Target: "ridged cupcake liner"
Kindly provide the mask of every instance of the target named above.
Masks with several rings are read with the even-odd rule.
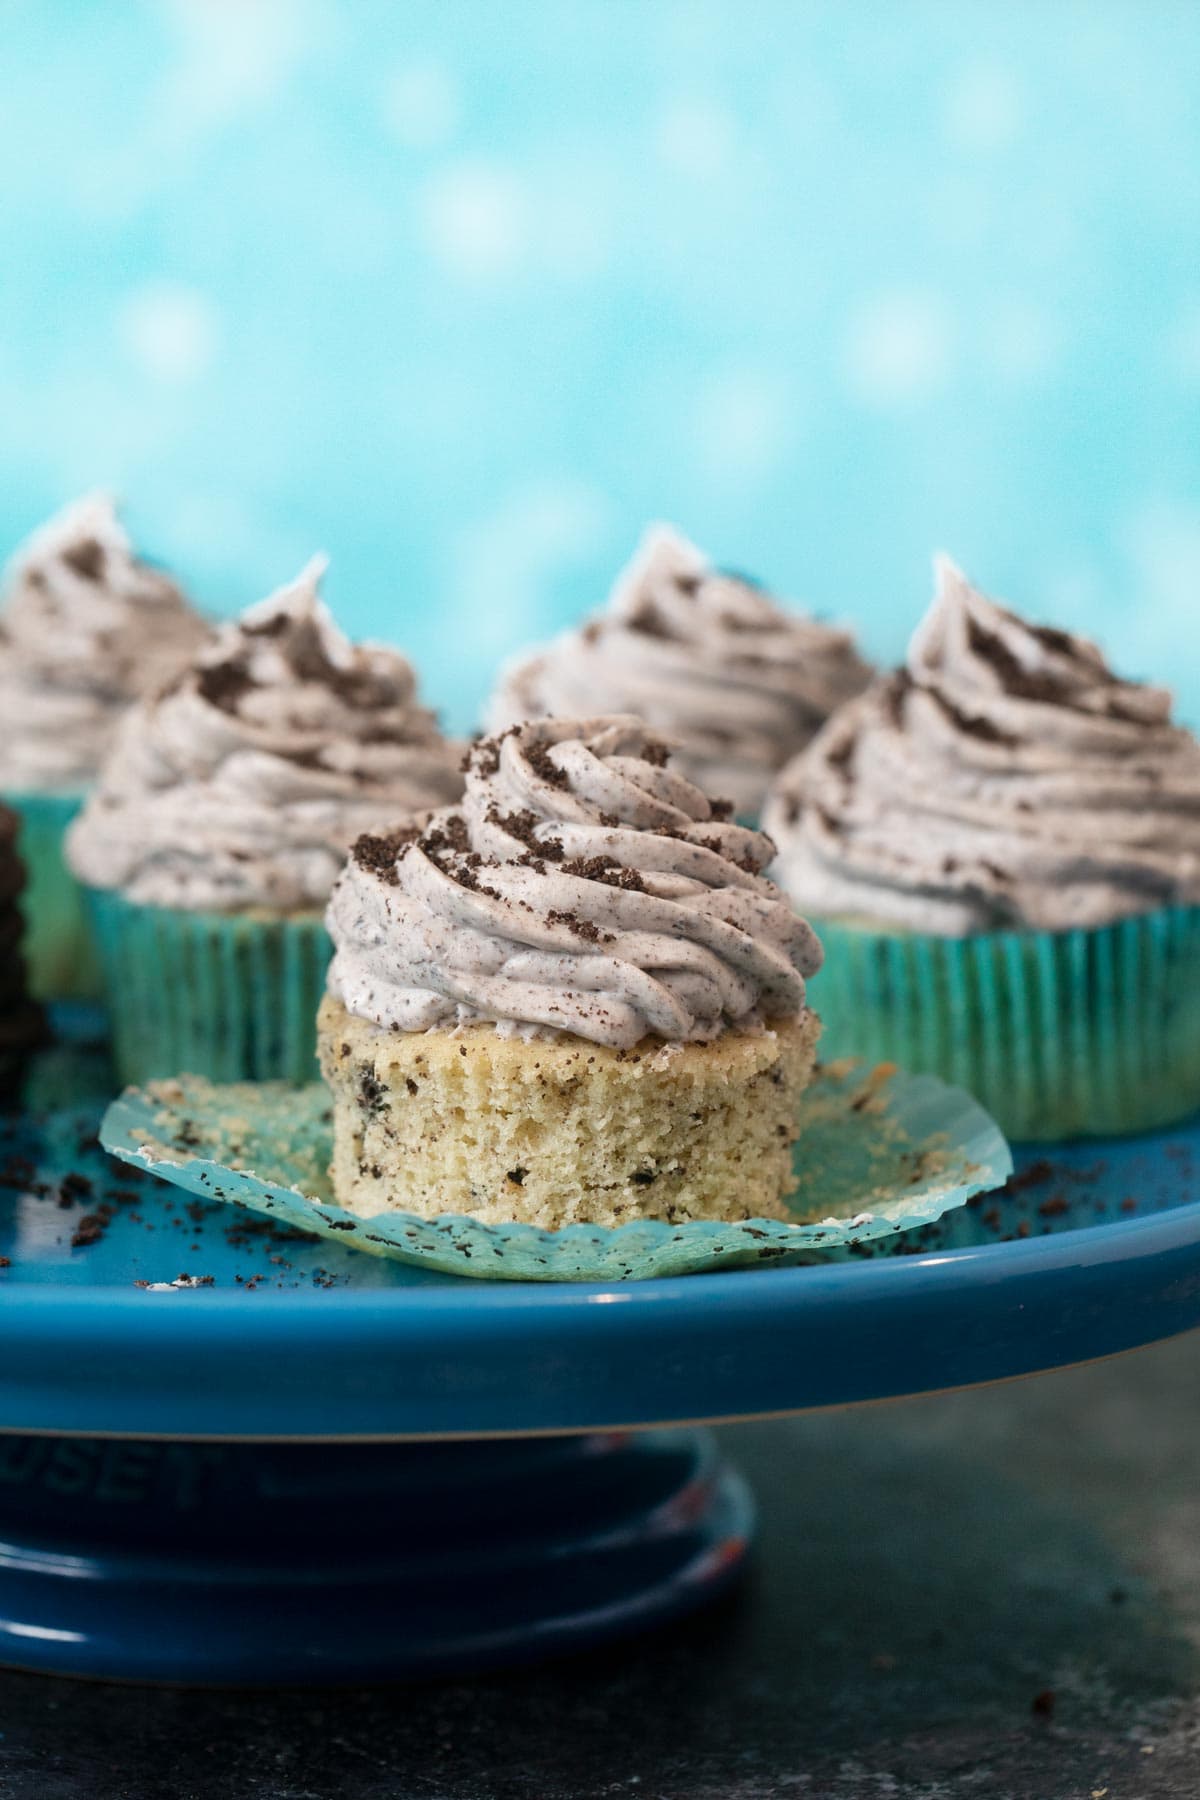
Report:
[[[930,1072],[973,1093],[1012,1138],[1036,1141],[1137,1131],[1171,1123],[1200,1107],[1200,907],[1164,909],[1104,927],[1055,933],[1007,932],[955,939],[867,929],[813,918],[826,952],[824,965],[811,984],[812,1001],[824,1018],[822,1055],[894,1060],[909,1070]]]
[[[102,990],[101,972],[90,933],[82,890],[63,859],[63,835],[82,804],[82,795],[24,791],[4,793],[3,799],[22,819],[17,848],[26,868],[26,886],[20,901],[25,921],[24,952],[31,992],[40,1000],[96,999]]]
[[[323,991],[331,948],[321,917],[197,912],[132,904],[117,892],[88,890],[88,909],[103,971],[111,1018],[114,1057],[121,1080],[139,1082],[184,1071],[216,1081],[311,1081],[316,1073],[316,1013]]]
[[[971,1097],[931,1077],[844,1067],[820,1069],[801,1099],[795,1166],[800,1179],[791,1220],[636,1222],[611,1229],[577,1224],[553,1232],[520,1222],[492,1226],[460,1214],[429,1220],[399,1210],[362,1218],[337,1207],[331,1192],[332,1117],[329,1091],[321,1083],[292,1090],[276,1084],[220,1086],[186,1077],[127,1092],[109,1107],[100,1140],[110,1153],[206,1199],[225,1201],[374,1254],[473,1278],[604,1282],[812,1261],[931,1223],[979,1193],[1003,1185],[1012,1170],[1011,1152],[994,1122]]]

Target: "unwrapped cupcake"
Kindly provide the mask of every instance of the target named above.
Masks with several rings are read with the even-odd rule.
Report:
[[[648,531],[633,560],[617,581],[606,611],[507,668],[490,705],[489,721],[496,730],[518,720],[612,712],[631,713],[672,737],[677,768],[712,795],[729,796],[739,817],[756,820],[772,776],[807,742],[837,705],[864,688],[872,673],[856,652],[851,633],[785,609],[747,577],[714,569],[701,552],[673,530],[659,526]]]
[[[527,723],[472,747],[463,801],[393,833],[361,837],[333,892],[327,920],[336,947],[319,1029],[322,1070],[334,1094],[334,1187],[340,1205],[365,1217],[398,1208],[432,1219],[449,1212],[553,1228],[581,1221],[610,1227],[632,1219],[785,1217],[798,1098],[812,1071],[819,1023],[806,1004],[805,979],[820,966],[819,942],[763,873],[774,849],[766,837],[734,823],[670,762],[667,747],[639,720],[616,718]]]
[[[462,747],[447,741],[417,699],[414,672],[400,653],[378,645],[354,646],[337,630],[317,594],[324,563],[317,559],[297,581],[227,625],[178,678],[128,716],[98,788],[68,835],[69,864],[86,886],[112,1007],[116,1055],[124,1080],[190,1071],[221,1080],[275,1077],[303,1080],[313,1073],[314,1021],[330,950],[321,919],[332,883],[351,843],[364,832],[459,795]]]
[[[29,878],[24,900],[31,982],[39,995],[57,998],[94,992],[99,978],[91,958],[78,888],[62,860],[62,834],[89,789],[129,707],[178,671],[208,637],[209,629],[168,575],[137,557],[108,497],[95,495],[74,504],[35,534],[20,551],[8,571],[0,617],[0,791],[22,818],[21,847]]]
[[[975,1093],[1013,1137],[1042,1138],[1131,1130],[1167,1122],[1200,1106],[1200,743],[1172,720],[1168,692],[1115,677],[1095,644],[1058,630],[1030,625],[976,591],[949,561],[938,560],[936,601],[912,640],[906,666],[843,708],[777,782],[764,822],[780,848],[774,875],[818,926],[827,952],[819,998],[831,1022],[827,1053],[893,1058],[909,1070],[931,1070]]]

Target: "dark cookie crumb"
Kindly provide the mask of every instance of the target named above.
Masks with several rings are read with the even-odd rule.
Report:
[[[647,603],[628,616],[625,622],[628,629],[641,635],[668,641],[674,641],[675,634],[653,606]],[[694,585],[690,590],[684,584],[685,578],[681,578],[676,584],[683,592],[696,592]]]
[[[568,775],[552,761],[548,746],[540,742],[535,742],[525,749],[525,758],[530,768],[538,779],[555,788],[566,789],[569,785]]]
[[[565,853],[561,841],[553,838],[542,839],[538,837],[536,829],[540,821],[533,811],[526,808],[514,813],[504,814],[493,804],[487,811],[487,822],[524,845],[527,851],[537,858],[549,862],[560,863]]]
[[[88,1247],[99,1241],[103,1237],[110,1219],[97,1212],[84,1215],[78,1222],[70,1240],[72,1247]]]
[[[576,878],[598,882],[630,891],[646,892],[645,883],[639,872],[632,868],[624,867],[608,856],[599,855],[588,858],[577,858],[564,861],[562,865],[563,872]]]
[[[105,569],[106,554],[103,545],[93,538],[86,538],[62,551],[62,561],[84,579],[98,583]]]
[[[551,909],[546,914],[547,922],[552,925],[562,925],[587,942],[598,943],[614,941],[611,934],[602,932],[592,921],[582,918],[578,914],[560,909]]]
[[[356,841],[352,850],[353,859],[366,871],[394,886],[397,882],[397,860],[403,849],[416,840],[419,834],[416,826],[404,826],[385,836],[362,834]]]
[[[387,1090],[370,1065],[360,1065],[357,1087],[358,1098],[363,1109],[371,1113],[377,1113],[387,1103]]]
[[[1009,1177],[1004,1190],[1013,1193],[1046,1183],[1054,1177],[1056,1172],[1053,1164],[1047,1158],[1038,1158],[1025,1169]]]
[[[196,688],[200,697],[219,710],[229,713],[235,712],[240,702],[257,684],[244,663],[236,658],[200,668],[196,674]]]
[[[500,747],[504,740],[521,728],[515,725],[491,737],[481,737],[469,746],[461,764],[462,772],[466,774],[476,773],[485,778],[491,777],[497,773],[500,765]]]
[[[454,813],[427,826],[418,840],[420,851],[434,860],[446,854],[465,854],[471,850],[469,830],[464,815]]]

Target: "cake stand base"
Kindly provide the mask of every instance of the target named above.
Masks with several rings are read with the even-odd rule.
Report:
[[[587,1646],[676,1616],[715,1594],[741,1567],[753,1525],[753,1505],[743,1481],[720,1462],[708,1433],[674,1430],[431,1444],[230,1444],[37,1436],[0,1437],[0,1663],[46,1672],[107,1679],[217,1685],[358,1683],[509,1664]]]

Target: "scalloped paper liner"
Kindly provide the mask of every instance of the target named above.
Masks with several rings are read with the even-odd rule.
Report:
[[[100,1138],[107,1151],[197,1195],[242,1206],[375,1254],[473,1278],[607,1282],[806,1261],[928,1224],[978,1193],[1003,1185],[1013,1168],[1008,1146],[995,1123],[970,1096],[931,1077],[841,1063],[820,1068],[801,1102],[801,1134],[794,1152],[801,1185],[793,1200],[794,1220],[668,1223],[648,1220],[607,1229],[579,1224],[549,1232],[521,1222],[496,1227],[459,1214],[428,1221],[400,1211],[361,1219],[337,1207],[330,1191],[331,1101],[325,1087],[243,1083],[221,1086],[188,1077],[128,1091],[108,1108]]]

